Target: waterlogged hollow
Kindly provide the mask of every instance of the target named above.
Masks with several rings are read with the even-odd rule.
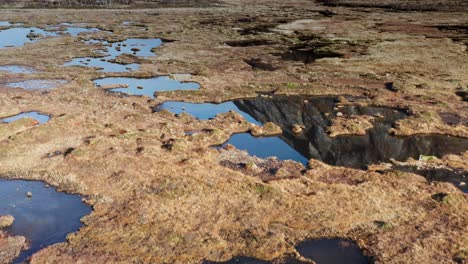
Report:
[[[0,48],[11,47],[19,47],[36,40],[41,38],[57,36],[56,33],[46,31],[42,29],[34,27],[25,28],[21,28],[11,28],[0,30]]]
[[[318,264],[341,264],[345,263],[354,264],[365,264],[372,263],[371,259],[363,255],[362,250],[357,246],[355,242],[338,238],[333,238],[331,239],[320,239],[305,241],[300,243],[295,247],[301,256],[314,261]]]
[[[16,65],[2,65],[4,66],[0,66],[0,72],[6,72],[16,74],[30,74],[35,72],[35,70],[33,68],[24,66]]]
[[[234,102],[230,101],[218,104],[210,103],[191,103],[183,102],[167,101],[153,108],[153,111],[157,112],[163,110],[167,110],[176,114],[180,114],[184,112],[189,114],[201,120],[206,120],[214,118],[216,115],[230,111],[234,111],[242,115],[247,121],[257,125],[261,125],[261,123],[256,120],[248,114],[242,111],[236,106]]]
[[[62,85],[67,83],[67,81],[65,80],[43,80],[37,79],[35,80],[30,80],[17,82],[13,82],[7,83],[7,86],[14,88],[19,88],[27,90],[32,90],[51,89],[56,88]]]
[[[63,66],[79,66],[95,68],[100,72],[123,72],[134,71],[139,69],[140,65],[135,63],[125,64],[121,64],[108,61],[114,59],[109,57],[99,58],[86,57],[84,58],[76,58],[69,62]]]
[[[292,148],[285,142],[281,138],[276,136],[272,137],[254,137],[249,133],[238,133],[240,134],[235,134],[226,142],[222,145],[223,147],[229,144],[233,145],[238,149],[247,151],[250,154],[260,158],[266,158],[274,156],[281,160],[293,160],[301,163],[307,167],[308,160],[300,153],[293,148]]]
[[[200,84],[193,82],[182,82],[172,79],[167,76],[157,76],[159,77],[147,78],[137,78],[117,77],[113,77],[98,79],[94,81],[95,85],[102,88],[107,89],[112,92],[122,93],[130,95],[147,96],[151,98],[155,98],[155,93],[158,91],[165,91],[188,90],[196,90],[200,88]]]
[[[70,27],[56,26],[50,27],[46,29],[43,29],[35,27],[19,27],[23,24],[19,23],[11,23],[7,21],[0,21],[0,27],[7,27],[6,29],[0,30],[0,48],[11,47],[19,47],[39,39],[47,37],[55,37],[63,34],[67,34],[73,36],[77,36],[82,33],[95,33],[101,31],[99,28],[87,27],[77,27],[72,24],[68,24]]]
[[[3,123],[10,123],[18,120],[24,118],[31,118],[36,120],[41,124],[45,123],[50,120],[50,116],[48,115],[42,114],[38,112],[25,112],[27,113],[22,113],[17,115],[5,118],[0,120]]]
[[[0,21],[0,27],[9,27],[13,25],[8,21]]]
[[[360,248],[355,244],[357,243],[351,241],[337,238],[331,239],[324,239],[310,240],[299,243],[296,247],[296,249],[301,256],[308,261],[304,261],[291,257],[287,257],[270,261],[263,260],[250,257],[240,256],[236,257],[224,262],[204,261],[203,264],[273,264],[277,263],[294,264],[301,264],[312,263],[307,260],[311,260],[318,264],[368,264],[373,263],[372,259],[365,256]]]
[[[65,241],[67,234],[78,231],[82,224],[79,219],[91,212],[91,208],[83,203],[78,195],[73,195],[57,192],[54,188],[48,187],[43,182],[15,180],[0,180],[0,215],[12,215],[15,219],[14,224],[6,230],[13,235],[20,235],[26,237],[30,242],[29,248],[21,253],[21,254],[13,263],[23,263],[33,254],[41,249],[53,244]],[[29,199],[25,193],[30,192],[32,195]]]
[[[102,31],[98,28],[90,27],[89,28],[85,27],[64,27],[66,28],[58,27],[51,27],[47,29],[61,34],[67,34],[73,36],[78,36],[79,34],[86,33],[96,33]]]
[[[92,39],[85,42],[86,44],[99,45],[103,46],[103,50],[99,50],[102,56],[97,58],[93,57],[76,58],[65,64],[65,66],[78,66],[98,68],[100,72],[125,72],[138,70],[140,66],[136,63],[128,63],[124,61],[118,61],[119,56],[127,55],[144,58],[156,56],[156,54],[152,50],[162,45],[162,40],[157,38],[151,39],[141,39],[133,38],[118,42],[109,43],[109,41]]]

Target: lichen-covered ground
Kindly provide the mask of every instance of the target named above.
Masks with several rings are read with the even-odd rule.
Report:
[[[409,109],[410,117],[399,121],[393,133],[400,135],[431,133],[468,137],[468,106],[461,96],[468,91],[466,11],[396,12],[391,10],[324,6],[308,1],[253,1],[232,0],[212,7],[121,10],[0,10],[2,20],[40,27],[63,22],[85,22],[114,33],[94,33],[92,37],[118,41],[128,38],[162,37],[167,43],[155,50],[157,56],[140,60],[141,70],[135,73],[105,74],[92,69],[60,66],[72,58],[92,55],[94,47],[69,36],[49,38],[20,47],[0,49],[0,63],[35,67],[38,72],[26,75],[0,73],[0,118],[31,111],[51,114],[52,120],[39,126],[27,119],[0,125],[0,175],[5,178],[44,180],[64,191],[82,194],[95,210],[83,219],[85,225],[79,232],[69,235],[68,242],[48,247],[33,256],[32,263],[198,263],[204,260],[223,261],[239,255],[271,260],[294,253],[294,246],[303,239],[325,237],[346,237],[354,240],[378,263],[464,263],[468,261],[468,203],[466,195],[450,183],[427,181],[424,177],[409,173],[389,171],[368,171],[334,167],[311,159],[307,172],[297,175],[297,171],[283,172],[281,179],[265,182],[253,173],[220,165],[220,152],[210,147],[225,142],[233,133],[249,131],[252,126],[236,113],[223,114],[212,120],[200,121],[188,115],[175,116],[167,111],[152,113],[151,107],[166,100],[181,100],[193,102],[219,102],[230,99],[256,96],[258,91],[274,91],[278,94],[340,95],[364,96],[366,104]],[[106,76],[153,76],[191,72],[192,80],[201,84],[201,90],[160,93],[154,101],[144,97],[125,97],[96,88],[91,80]],[[57,89],[32,91],[8,88],[6,83],[28,79],[64,79],[70,81]],[[466,154],[454,154],[438,162],[467,171]],[[462,120],[455,125],[443,118],[455,114]],[[184,131],[209,131],[189,136]],[[121,21],[135,21],[134,26],[124,26]],[[7,237],[0,234],[0,247]],[[47,155],[58,151],[68,155]],[[348,126],[353,120],[340,120]],[[337,134],[344,133],[336,123]],[[352,128],[360,133],[366,128]]]

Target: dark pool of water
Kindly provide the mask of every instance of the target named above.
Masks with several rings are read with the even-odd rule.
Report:
[[[20,235],[26,237],[30,242],[30,248],[22,253],[14,262],[19,263],[23,262],[34,253],[41,249],[53,244],[66,241],[66,235],[76,231],[82,226],[80,219],[91,212],[91,208],[83,203],[78,195],[72,195],[58,192],[53,188],[47,187],[43,182],[14,180],[0,180],[0,215],[11,215],[15,217],[15,222],[7,231],[14,235]],[[33,197],[29,198],[26,197],[26,192],[31,192]]]
[[[0,30],[0,48],[11,47],[17,47],[25,45],[27,43],[32,42],[43,37],[48,37],[57,36],[56,33],[46,31],[42,29],[34,27],[24,28],[19,27],[17,28],[11,28]],[[31,33],[41,35],[36,37],[32,37]]]
[[[354,264],[363,264],[372,263],[371,259],[363,255],[362,250],[357,246],[355,242],[350,241],[337,238],[333,238],[331,239],[323,239],[311,240],[302,242],[296,246],[297,251],[304,257],[312,260],[319,264],[341,264],[345,263]]]
[[[313,261],[318,264],[368,264],[373,263],[372,259],[363,255],[362,251],[355,242],[338,238],[333,238],[331,239],[324,239],[310,240],[299,243],[296,248],[302,257]],[[303,264],[307,263],[291,257],[273,261],[269,261],[248,257],[239,256],[224,262],[204,261],[203,264],[271,264],[275,263],[296,264]]]
[[[36,71],[32,68],[24,66],[14,65],[2,65],[4,66],[0,66],[0,71],[11,73],[20,74],[30,74],[35,72]]]
[[[129,94],[129,95],[146,96],[153,98],[155,97],[155,92],[160,91],[190,90],[196,90],[200,88],[200,86],[198,83],[190,82],[180,82],[170,78],[167,76],[157,76],[159,77],[147,78],[138,78],[116,77],[112,77],[94,80],[95,85],[100,86],[112,85],[117,84],[123,84],[128,85],[128,88],[121,88],[109,89],[109,91],[114,92]]]
[[[36,112],[25,112],[27,113],[22,113],[17,115],[5,118],[0,120],[3,123],[10,123],[18,120],[24,118],[31,118],[36,120],[41,124],[45,123],[50,120],[50,116]]]
[[[19,88],[28,90],[32,90],[51,89],[56,88],[62,85],[67,83],[67,81],[65,80],[46,80],[36,79],[34,80],[29,80],[17,82],[13,82],[7,83],[7,86],[14,88]]]
[[[201,120],[206,120],[214,118],[217,114],[225,113],[230,111],[234,111],[242,115],[247,121],[258,125],[262,124],[256,120],[252,117],[246,113],[242,111],[231,101],[226,102],[218,104],[210,103],[191,103],[181,102],[167,101],[153,108],[153,111],[167,110],[176,114],[179,114],[185,112]]]
[[[103,57],[96,58],[92,57],[76,58],[65,64],[65,66],[78,66],[98,68],[98,71],[105,72],[126,72],[140,69],[139,68],[139,64],[134,63],[126,64],[120,64],[113,61],[118,57],[125,54],[140,57],[151,57],[156,55],[152,51],[153,49],[162,45],[161,39],[128,39],[124,41],[109,43],[108,41],[92,39],[85,42],[87,44],[102,45],[103,49],[99,50]]]

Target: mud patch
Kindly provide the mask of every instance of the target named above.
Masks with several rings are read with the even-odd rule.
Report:
[[[14,216],[15,220],[14,224],[6,230],[9,234],[24,236],[30,241],[29,249],[23,251],[20,255],[14,262],[21,263],[25,261],[33,254],[41,249],[53,244],[66,241],[66,235],[76,231],[82,226],[80,219],[91,212],[91,208],[83,203],[80,196],[61,193],[41,182],[14,180],[0,180],[0,207],[3,214],[8,214]]]
[[[372,260],[364,255],[362,251],[357,245],[356,243],[351,241],[337,238],[332,238],[330,239],[319,239],[306,241],[299,243],[296,247],[297,251],[304,257],[312,260],[318,264],[340,264],[344,263],[355,264],[361,264],[372,263]]]
[[[24,118],[31,118],[37,120],[39,124],[42,124],[47,122],[50,120],[50,116],[36,112],[25,112],[27,113],[22,113],[17,115],[5,118],[0,120],[3,123],[10,123],[18,120]]]
[[[447,125],[455,126],[461,124],[466,125],[468,124],[468,120],[463,120],[463,118],[459,115],[455,113],[445,112],[440,112],[439,115],[444,123],[449,124]]]
[[[152,98],[155,98],[155,93],[158,91],[166,91],[189,90],[196,90],[200,88],[200,85],[198,83],[190,82],[180,82],[173,79],[167,76],[157,76],[159,77],[147,78],[138,78],[116,77],[112,77],[94,80],[95,85],[101,88],[106,89],[111,92],[122,93],[130,95],[145,96]]]
[[[223,43],[225,44],[232,47],[242,47],[261,46],[270,45],[274,44],[274,42],[266,39],[246,39],[248,40],[244,40],[228,41]]]

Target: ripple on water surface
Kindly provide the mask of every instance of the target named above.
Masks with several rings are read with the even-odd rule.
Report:
[[[14,224],[6,230],[13,235],[20,235],[26,237],[30,242],[30,246],[28,250],[22,251],[20,256],[14,262],[19,263],[26,261],[33,254],[41,249],[53,244],[65,241],[67,234],[77,231],[82,225],[80,219],[91,212],[91,208],[82,202],[78,195],[73,195],[57,192],[54,188],[48,187],[42,182],[33,181],[11,180],[0,180],[0,215],[12,215],[15,219]],[[33,195],[30,199],[25,195],[28,191]]]
[[[114,92],[122,93],[132,95],[143,96],[147,96],[151,98],[155,98],[155,92],[162,91],[192,90],[196,90],[200,88],[200,84],[193,82],[180,82],[173,79],[167,76],[157,76],[159,77],[147,78],[138,78],[116,77],[112,77],[94,80],[95,85],[103,88],[114,87],[127,87],[125,88],[112,88],[107,90]]]

